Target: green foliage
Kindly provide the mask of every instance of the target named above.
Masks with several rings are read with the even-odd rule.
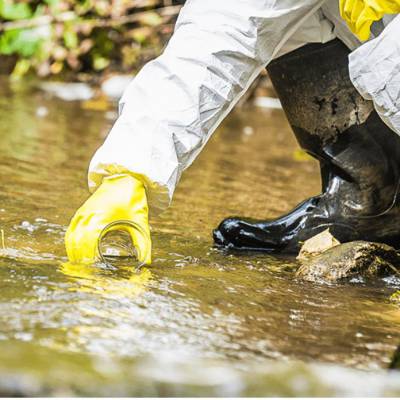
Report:
[[[0,18],[7,20],[13,20],[26,19],[32,17],[32,12],[29,4],[25,3],[8,1],[9,0],[0,0]]]
[[[76,73],[83,72],[105,72],[117,69],[132,72],[149,59],[157,55],[172,31],[173,19],[180,7],[174,6],[166,6],[162,0],[0,0],[0,55],[16,57],[16,63],[12,77],[19,77],[30,71],[34,71],[41,76],[54,75],[69,71]],[[163,13],[168,8],[169,13]]]
[[[32,30],[25,30],[18,29],[8,31],[1,35],[0,40],[0,52],[6,55],[17,54],[23,57],[31,57],[39,50],[41,42],[40,38],[36,36]]]

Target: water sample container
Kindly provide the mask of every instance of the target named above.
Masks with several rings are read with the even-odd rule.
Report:
[[[98,253],[102,262],[109,266],[116,267],[133,267],[137,269],[141,267],[144,263],[140,261],[138,255],[139,251],[133,242],[129,233],[130,230],[135,230],[137,235],[145,238],[147,235],[140,225],[128,220],[119,220],[111,223],[104,227],[98,239]],[[143,254],[141,259],[147,259],[147,254]]]

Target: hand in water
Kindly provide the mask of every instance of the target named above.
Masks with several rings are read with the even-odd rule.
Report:
[[[95,192],[78,210],[72,219],[65,236],[65,244],[68,257],[71,262],[88,264],[99,260],[98,247],[98,241],[104,228],[111,223],[122,220],[132,221],[141,227],[142,233],[130,227],[126,228],[137,251],[138,260],[145,264],[151,264],[151,239],[148,218],[148,207],[145,189],[141,181],[129,175],[116,175],[104,179],[102,183]]]
[[[361,40],[365,40],[369,39],[370,35],[371,26],[373,22],[378,21],[386,14],[396,14],[400,13],[400,0],[340,0],[340,11],[342,18],[346,20],[352,32],[356,34]]]

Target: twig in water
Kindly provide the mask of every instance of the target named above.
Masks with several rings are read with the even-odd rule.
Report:
[[[2,229],[0,230],[1,238],[1,242],[3,250],[5,250],[5,239],[4,230]]]

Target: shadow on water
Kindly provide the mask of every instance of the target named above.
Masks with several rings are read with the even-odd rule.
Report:
[[[0,103],[0,227],[4,233],[4,240],[0,241],[0,312],[3,323],[0,332],[0,394],[169,395],[371,395],[400,394],[400,378],[384,372],[399,341],[400,310],[388,301],[390,294],[400,287],[400,281],[392,277],[372,284],[314,285],[294,280],[295,260],[254,254],[224,254],[212,248],[211,232],[221,219],[230,215],[250,215],[254,217],[273,217],[288,210],[304,198],[319,191],[316,163],[295,156],[297,148],[282,112],[265,110],[235,111],[222,126],[183,178],[172,207],[163,215],[152,219],[154,246],[153,265],[137,273],[126,267],[112,271],[101,265],[86,267],[67,264],[62,240],[70,217],[87,196],[85,175],[90,158],[107,133],[115,116],[113,104],[107,112],[90,110],[85,103],[59,101],[28,85],[11,87],[2,81]]]

